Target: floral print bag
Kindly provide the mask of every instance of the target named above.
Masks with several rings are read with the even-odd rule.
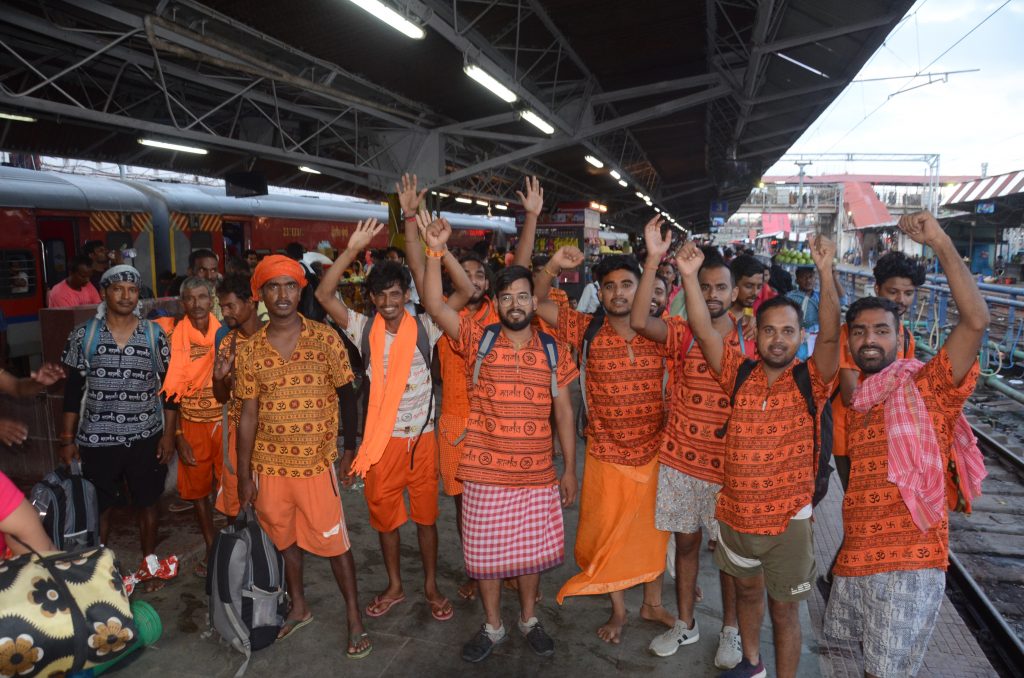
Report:
[[[0,562],[0,676],[17,676],[21,677],[69,675],[121,657],[136,644],[138,633],[113,550],[101,547],[44,556],[34,552]]]

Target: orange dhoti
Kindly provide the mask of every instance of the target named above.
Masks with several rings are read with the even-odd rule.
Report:
[[[605,594],[655,580],[664,570],[669,534],[655,528],[655,513],[659,462],[656,458],[642,466],[628,466],[601,461],[587,454],[585,466],[574,558],[582,571],[564,584],[556,596],[560,605],[566,596]]]
[[[224,465],[221,471],[220,480],[217,491],[215,506],[216,510],[228,516],[237,516],[241,510],[238,499],[237,454],[236,450],[237,428],[234,424],[228,424],[228,430],[227,453],[228,465]]]
[[[194,422],[183,418],[179,420],[182,435],[191,448],[196,464],[192,466],[186,465],[180,458],[178,465],[178,488],[180,497],[185,500],[197,500],[206,498],[217,485],[222,472],[222,422]]]

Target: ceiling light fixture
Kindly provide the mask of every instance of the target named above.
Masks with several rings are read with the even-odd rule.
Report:
[[[507,204],[499,203],[495,203],[494,207],[499,210],[506,211],[509,209]]]
[[[410,21],[388,6],[378,0],[349,0],[349,1],[408,37],[415,39],[423,39],[425,35],[424,28]]]
[[[620,180],[621,176],[619,172],[613,169],[614,170],[610,170],[610,175],[611,175],[613,179]]]
[[[594,156],[589,154],[585,156],[585,161],[596,168],[600,169],[604,167],[604,163],[600,160]]]
[[[177,151],[201,155],[206,155],[208,151],[202,148],[167,142],[144,138],[138,138],[138,143],[142,145],[168,150]]]
[[[554,127],[534,112],[530,110],[523,110],[521,114],[522,119],[527,121],[545,134],[553,134],[555,130]]]
[[[628,187],[628,183],[625,180],[621,179],[619,181],[618,179],[618,184],[623,187]]]
[[[320,175],[322,172],[318,170],[308,166],[303,165],[298,167],[300,171],[312,174]]]
[[[469,198],[459,196],[455,198],[455,201],[460,203],[467,204],[472,204],[473,200]]]
[[[0,119],[22,122],[35,122],[38,120],[36,118],[29,116],[4,112],[0,112]]]
[[[480,67],[474,64],[466,64],[463,71],[470,77],[489,90],[504,101],[508,103],[513,103],[518,99],[517,95],[491,75]]]
[[[436,194],[441,198],[447,198],[449,197],[449,193],[439,192]]]
[[[475,204],[481,206],[486,207],[488,206],[488,202],[484,200],[477,200],[476,199]]]

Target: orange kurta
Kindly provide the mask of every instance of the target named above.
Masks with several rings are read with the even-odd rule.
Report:
[[[557,594],[557,601],[560,605],[566,596],[603,594],[624,589],[656,579],[663,572],[669,533],[657,530],[654,522],[659,462],[656,457],[640,467],[601,461],[590,453],[588,444],[580,507],[580,516],[575,547],[576,562],[582,571],[566,582]]]

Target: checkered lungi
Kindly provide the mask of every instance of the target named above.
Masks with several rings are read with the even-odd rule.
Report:
[[[564,532],[559,491],[557,485],[546,487],[511,487],[464,482],[463,487],[463,551],[467,574],[472,579],[502,579],[537,573],[559,566],[564,562]]]

